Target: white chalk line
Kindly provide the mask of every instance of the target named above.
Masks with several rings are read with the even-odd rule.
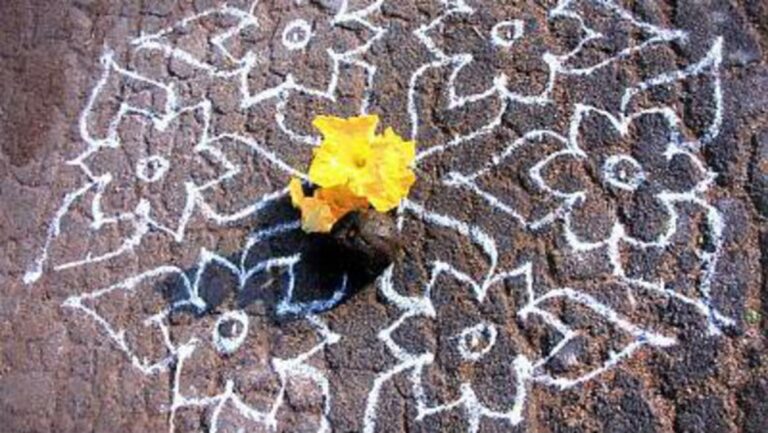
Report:
[[[253,10],[249,12],[226,6],[208,10],[187,18],[178,25],[167,28],[151,35],[145,35],[132,41],[137,50],[157,50],[170,57],[181,61],[216,78],[238,78],[241,108],[246,109],[269,100],[276,100],[278,105],[285,102],[293,92],[326,99],[331,102],[335,102],[341,67],[345,65],[362,68],[366,75],[366,88],[359,109],[360,113],[366,113],[370,103],[374,78],[377,70],[376,66],[360,58],[368,51],[370,47],[384,36],[386,29],[375,25],[369,20],[369,16],[379,11],[384,0],[376,0],[363,9],[351,11],[348,0],[344,0],[340,3],[338,11],[328,19],[332,27],[339,28],[356,24],[371,32],[371,36],[363,43],[345,52],[338,52],[328,48],[327,54],[332,63],[327,86],[323,88],[314,88],[298,82],[294,74],[288,74],[283,82],[275,86],[253,92],[248,81],[249,74],[259,66],[259,53],[249,51],[239,58],[225,48],[226,42],[242,30],[251,27],[260,30],[260,23]],[[211,43],[219,51],[232,62],[232,66],[224,70],[197,58],[191,53],[176,47],[165,39],[178,27],[186,27],[198,20],[216,14],[229,15],[238,20],[238,25],[213,37]],[[306,142],[308,138],[289,128],[284,120],[284,112],[278,112],[276,116],[276,122],[290,137],[299,141]],[[318,138],[312,137],[311,141],[316,142]]]
[[[294,290],[296,282],[295,269],[302,262],[301,254],[267,258],[249,266],[248,259],[253,249],[261,243],[292,231],[300,230],[300,221],[292,221],[254,232],[248,238],[238,259],[233,261],[209,250],[201,249],[195,272],[191,275],[176,266],[162,266],[132,277],[115,285],[84,294],[71,296],[62,305],[95,322],[103,331],[107,337],[142,373],[149,375],[168,370],[175,366],[172,403],[168,429],[174,432],[174,422],[177,410],[187,407],[213,406],[214,411],[209,432],[215,432],[219,413],[225,404],[230,403],[247,419],[274,428],[277,424],[276,413],[284,404],[285,389],[293,378],[303,378],[312,381],[323,393],[323,407],[317,432],[328,432],[330,428],[328,418],[331,408],[330,383],[323,373],[308,362],[329,345],[339,342],[341,336],[331,331],[322,319],[313,314],[331,308],[347,295],[346,276],[342,276],[340,287],[327,299],[305,302],[296,300]],[[167,321],[169,314],[181,309],[190,308],[202,314],[210,307],[200,295],[205,273],[212,267],[227,271],[238,280],[235,292],[241,292],[252,278],[266,272],[277,270],[285,273],[285,287],[276,306],[276,315],[299,315],[311,324],[320,341],[308,350],[288,359],[273,358],[271,367],[280,379],[281,387],[268,412],[261,412],[246,404],[237,394],[234,382],[227,383],[223,392],[214,396],[198,397],[184,396],[179,389],[185,362],[198,346],[208,340],[205,336],[193,337],[190,341],[178,342],[171,337],[171,326]],[[152,314],[142,322],[144,326],[137,337],[146,338],[155,330],[160,331],[166,353],[152,360],[138,353],[126,338],[126,329],[102,316],[95,305],[103,297],[122,292],[137,299],[145,295],[138,290],[140,285],[151,281],[176,277],[182,285],[183,295],[180,299]],[[246,338],[248,318],[241,310],[235,310],[221,316],[220,321],[233,316],[243,324],[243,333],[231,341],[226,341],[214,332],[213,345],[222,353],[231,353],[237,350]]]
[[[566,136],[547,130],[529,131],[499,154],[493,156],[487,166],[474,173],[450,172],[443,181],[444,185],[467,188],[531,231],[560,221],[564,225],[567,244],[576,254],[601,248],[606,249],[613,274],[627,286],[628,294],[633,295],[630,286],[645,288],[693,306],[707,321],[711,334],[735,323],[712,305],[710,289],[722,243],[723,217],[715,207],[708,204],[705,196],[716,175],[695,155],[695,151],[718,135],[722,121],[722,92],[719,71],[722,43],[719,38],[703,60],[683,70],[661,74],[626,90],[618,117],[592,107],[581,106]],[[580,385],[610,370],[645,346],[662,348],[677,344],[673,337],[642,328],[590,296],[570,288],[549,290],[537,297],[533,292],[530,268],[526,272],[528,303],[516,313],[523,319],[534,313],[563,337],[544,357],[531,361],[522,354],[513,362],[518,381],[515,391],[515,404],[506,412],[494,412],[481,404],[468,383],[462,386],[460,397],[453,402],[429,403],[422,387],[422,371],[434,361],[433,353],[411,353],[394,340],[393,333],[408,320],[415,317],[436,318],[435,306],[431,302],[430,291],[438,274],[445,273],[470,288],[481,303],[497,264],[496,243],[478,228],[449,217],[432,213],[418,204],[406,200],[398,210],[398,228],[402,231],[407,213],[426,223],[452,229],[466,237],[486,253],[490,271],[480,283],[445,262],[432,262],[433,274],[421,297],[405,296],[394,288],[392,268],[388,269],[379,281],[379,289],[386,300],[402,310],[402,314],[378,336],[398,363],[376,377],[368,397],[363,421],[365,433],[376,431],[379,401],[383,387],[396,376],[409,372],[414,389],[418,419],[461,407],[467,416],[467,432],[476,432],[483,417],[502,419],[514,426],[523,421],[527,387],[539,384],[565,389]],[[661,114],[675,129],[681,123],[674,111],[666,107],[654,107],[634,114],[627,111],[631,99],[643,90],[705,74],[712,75],[715,106],[714,119],[703,135],[692,141],[685,142],[682,134],[672,134],[666,154],[668,159],[679,154],[689,157],[704,179],[684,193],[662,192],[658,196],[670,218],[664,232],[650,242],[631,237],[620,223],[614,227],[609,238],[596,242],[582,240],[572,229],[570,213],[585,197],[583,192],[573,193],[552,188],[543,180],[542,171],[547,164],[560,157],[587,158],[588,154],[578,147],[578,126],[584,114],[594,111],[609,118],[612,124],[625,136],[631,122],[642,115]],[[550,82],[541,95],[526,97],[506,91],[504,77],[497,77],[492,88],[474,95],[459,95],[454,88],[458,71],[473,60],[469,55],[448,56],[429,36],[449,14],[474,12],[465,1],[445,1],[445,12],[413,33],[436,59],[422,65],[411,76],[408,92],[408,106],[412,139],[419,140],[420,118],[417,107],[417,83],[430,69],[452,67],[448,82],[448,109],[454,109],[492,97],[501,98],[501,108],[489,123],[468,134],[419,150],[417,165],[430,156],[484,137],[500,125],[503,115],[516,104],[543,104],[551,102],[548,98],[557,75],[588,75],[618,60],[655,45],[688,39],[686,32],[665,29],[636,19],[627,11],[611,1],[594,1],[652,36],[642,44],[619,51],[616,56],[586,68],[571,68],[565,65],[591,41],[605,36],[590,29],[576,12],[569,9],[573,1],[561,1],[550,13],[550,18],[565,17],[578,19],[585,37],[571,52],[559,57],[549,54],[546,59],[551,69]],[[626,243],[645,249],[666,247],[677,230],[677,208],[681,204],[694,204],[706,211],[708,229],[713,233],[715,252],[702,255],[705,276],[699,288],[701,298],[691,298],[666,287],[663,283],[640,280],[626,276],[620,256],[620,243]],[[634,339],[621,350],[610,354],[603,364],[575,378],[550,376],[545,370],[546,363],[561,351],[579,334],[539,305],[543,300],[561,298],[583,305]],[[548,214],[530,221],[510,205],[479,188],[476,179],[515,155],[519,147],[549,138],[561,144],[563,148],[531,168],[531,174],[541,189],[561,200],[561,204]]]
[[[106,261],[133,251],[150,231],[164,233],[177,242],[183,242],[187,225],[197,210],[206,218],[219,224],[226,224],[249,217],[284,195],[284,191],[269,193],[243,208],[223,215],[207,203],[201,193],[237,176],[241,168],[227,159],[218,146],[220,140],[230,140],[253,150],[255,154],[290,176],[306,178],[304,173],[292,167],[261,143],[249,137],[234,133],[223,133],[217,136],[210,136],[211,102],[204,100],[190,107],[179,107],[179,97],[173,84],[167,84],[120,66],[111,50],[106,50],[101,60],[103,72],[93,89],[79,120],[80,135],[86,145],[84,152],[68,163],[81,169],[89,181],[74,193],[67,194],[53,218],[40,253],[24,277],[24,282],[30,284],[38,280],[42,275],[49,259],[52,243],[61,233],[62,221],[76,200],[80,199],[89,188],[96,188],[96,194],[91,206],[94,230],[121,221],[131,221],[134,230],[117,249],[96,256],[89,252],[85,257],[50,266],[55,272]],[[291,139],[315,145],[319,140],[315,137],[305,137],[287,127],[283,109],[292,92],[303,93],[335,101],[340,64],[363,68],[367,75],[365,97],[359,109],[364,114],[369,104],[376,67],[359,58],[377,41],[382,38],[386,30],[371,23],[367,18],[379,10],[384,0],[378,0],[363,9],[352,11],[345,0],[330,20],[333,26],[344,26],[353,23],[361,25],[373,35],[363,44],[344,53],[328,52],[333,62],[329,85],[326,89],[313,89],[296,83],[292,76],[288,76],[282,85],[252,94],[247,82],[248,73],[256,66],[257,53],[250,51],[238,58],[226,48],[227,42],[245,29],[259,26],[258,20],[253,14],[256,3],[247,11],[225,5],[209,9],[183,19],[177,23],[152,34],[143,34],[131,41],[130,45],[134,51],[158,51],[168,58],[177,59],[216,78],[238,78],[242,109],[274,98],[277,106],[276,122]],[[171,226],[161,223],[154,217],[151,207],[142,198],[133,212],[117,215],[105,213],[100,201],[112,179],[111,174],[94,174],[87,162],[88,158],[103,148],[119,148],[122,144],[117,129],[126,116],[137,115],[147,119],[155,129],[163,131],[181,115],[194,110],[201,110],[205,129],[201,138],[194,148],[195,153],[208,154],[227,170],[223,175],[202,185],[189,182],[185,185],[185,203],[178,220]],[[109,80],[114,75],[126,80],[141,83],[159,91],[165,96],[165,105],[160,113],[123,102],[114,118],[110,121],[105,137],[94,137],[89,126],[89,119]],[[176,46],[166,39],[177,29],[187,29],[203,18],[220,15],[236,19],[235,25],[210,37],[210,45],[232,63],[227,69],[221,69]]]
[[[488,260],[488,272],[478,281],[443,261],[432,262],[432,276],[421,297],[404,296],[394,289],[391,267],[379,281],[383,297],[403,311],[400,317],[377,335],[399,363],[376,377],[368,398],[363,419],[365,433],[375,431],[381,388],[397,375],[408,371],[415,391],[418,420],[460,407],[467,413],[468,431],[476,433],[483,418],[497,419],[516,425],[523,421],[528,389],[537,384],[566,389],[591,380],[609,370],[644,346],[667,347],[676,343],[673,338],[644,329],[588,295],[571,288],[533,291],[532,268],[528,262],[509,272],[497,271],[498,253],[495,240],[478,227],[430,211],[417,202],[405,201],[399,210],[401,229],[406,213],[424,222],[458,232],[479,248]],[[588,157],[578,146],[578,128],[565,136],[546,130],[529,132],[478,172],[465,175],[454,171],[443,181],[448,185],[468,188],[531,230],[561,221],[567,243],[576,254],[605,247],[614,275],[629,285],[651,290],[694,306],[707,319],[711,334],[734,322],[716,310],[711,301],[711,287],[723,241],[724,218],[718,209],[707,202],[706,194],[715,176],[694,153],[718,136],[724,115],[719,71],[722,55],[722,39],[717,39],[704,59],[682,70],[663,74],[626,90],[618,116],[583,105],[579,114],[594,113],[606,116],[622,132],[640,115],[659,114],[680,123],[672,108],[656,107],[635,113],[627,112],[634,96],[647,89],[707,74],[713,79],[714,118],[701,137],[687,142],[680,135],[671,140],[666,156],[688,155],[707,179],[684,193],[664,191],[658,197],[671,217],[664,233],[650,242],[631,237],[619,223],[608,238],[595,242],[581,239],[572,227],[570,211],[584,199],[584,194],[559,191],[546,184],[540,171],[557,157]],[[563,337],[547,355],[533,361],[521,353],[512,363],[517,379],[514,405],[506,411],[492,411],[479,400],[469,383],[462,386],[460,399],[449,402],[429,402],[422,388],[422,371],[434,362],[434,353],[409,353],[391,336],[408,318],[437,318],[429,293],[440,275],[451,277],[471,289],[476,302],[483,302],[488,291],[507,278],[525,278],[528,303],[516,313],[520,316],[537,315]],[[61,221],[73,204],[88,192],[95,189],[93,229],[127,220],[135,223],[134,234],[113,252],[52,266],[55,271],[111,259],[134,249],[151,228],[159,229],[181,243],[186,223],[164,228],[151,218],[149,204],[144,200],[130,215],[108,215],[101,210],[100,199],[111,178],[94,174],[84,162],[90,151],[121,145],[116,131],[124,115],[144,115],[160,131],[190,107],[179,107],[175,88],[118,66],[108,51],[103,60],[106,70],[93,91],[80,120],[81,135],[90,148],[71,163],[80,167],[90,181],[66,196],[50,227],[41,253],[24,279],[28,285],[42,276],[52,242],[61,234]],[[418,140],[420,118],[417,108],[417,83],[429,69],[451,67],[448,83],[449,109],[492,98],[500,99],[500,109],[489,123],[472,132],[420,151],[416,161],[484,137],[501,125],[503,115],[516,104],[539,105],[551,103],[550,97],[557,75],[587,75],[639,51],[658,44],[686,39],[687,34],[639,21],[613,1],[592,0],[623,20],[652,36],[639,45],[626,48],[609,59],[583,69],[566,66],[590,41],[604,36],[592,30],[572,8],[573,0],[560,1],[550,13],[550,20],[558,17],[577,18],[585,35],[574,50],[560,57],[548,52],[543,58],[551,70],[545,90],[539,95],[521,95],[507,90],[504,75],[497,76],[492,88],[475,95],[459,95],[455,86],[459,71],[473,61],[470,55],[447,56],[428,35],[449,15],[474,13],[463,0],[443,2],[446,12],[414,33],[435,58],[416,70],[410,78],[407,107],[411,124],[411,138]],[[133,290],[142,279],[182,271],[171,267],[161,267],[106,289],[66,300],[65,305],[94,320],[142,373],[152,374],[176,364],[171,430],[176,410],[189,406],[213,406],[213,427],[226,404],[232,404],[247,418],[273,429],[290,376],[309,378],[325,393],[323,416],[318,431],[330,431],[330,386],[322,372],[304,362],[339,339],[315,316],[307,316],[324,340],[305,353],[288,360],[273,360],[273,368],[281,376],[281,390],[269,412],[258,412],[238,398],[231,381],[222,394],[200,399],[188,398],[178,393],[183,365],[199,342],[195,340],[175,345],[163,316],[183,305],[205,309],[205,302],[199,295],[200,271],[193,281],[184,276],[188,298],[151,317],[145,323],[160,330],[169,355],[158,360],[143,359],[130,348],[121,329],[114,327],[84,303],[118,290]],[[277,103],[276,124],[296,142],[315,146],[318,139],[291,130],[286,121],[285,103],[292,92],[334,100],[341,64],[364,68],[369,80],[360,113],[368,109],[376,67],[360,58],[386,31],[367,22],[368,15],[379,10],[382,0],[351,13],[345,0],[333,23],[358,22],[375,35],[359,48],[346,53],[327,52],[334,64],[327,89],[311,89],[296,83],[292,74],[279,86],[251,94],[246,73],[257,64],[257,56],[250,53],[238,59],[225,48],[227,40],[248,26],[259,26],[252,9],[248,12],[224,6],[181,20],[181,27],[215,13],[228,14],[240,20],[236,26],[212,38],[211,44],[236,66],[231,70],[222,70],[164,42],[176,25],[152,35],[142,35],[131,43],[139,49],[158,50],[218,78],[240,77],[241,109],[267,101]],[[663,283],[627,277],[619,254],[621,242],[646,249],[666,247],[676,231],[678,204],[693,204],[706,212],[707,227],[713,235],[714,252],[703,252],[704,277],[700,286],[701,298],[691,298],[666,287]],[[576,378],[554,377],[545,372],[545,364],[579,334],[539,304],[555,297],[580,304],[635,339],[596,368]],[[546,192],[562,200],[561,207],[539,219],[529,221],[513,207],[479,188],[475,179],[514,155],[516,148],[543,138],[552,138],[564,144],[563,150],[538,164],[531,174]],[[159,113],[124,103],[110,124],[106,138],[93,138],[88,127],[88,117],[111,72],[153,86],[166,94],[165,110]],[[287,269],[289,284],[278,306],[278,314],[306,314],[332,307],[345,295],[346,278],[330,299],[303,303],[293,300],[294,269],[301,259],[298,255],[271,258],[245,270],[245,256],[238,264],[202,249],[200,264],[223,266],[237,275],[241,284],[254,275],[275,268]],[[189,214],[198,208],[205,217],[222,224],[246,218],[287,193],[279,190],[230,215],[220,214],[202,199],[196,188],[210,188],[237,174],[238,167],[230,163],[231,174],[201,186],[191,185],[187,187]],[[226,161],[215,145],[218,140],[229,139],[253,149],[255,153],[291,176],[306,177],[258,142],[232,133],[209,138],[206,128],[205,138],[195,150],[206,150]],[[296,222],[254,236],[258,240],[299,226]]]
[[[534,290],[532,265],[528,262],[511,271],[501,272],[497,270],[498,251],[494,240],[481,229],[448,216],[430,212],[418,203],[406,200],[401,211],[427,224],[451,230],[461,235],[484,253],[488,264],[488,271],[479,282],[447,263],[437,260],[430,264],[432,271],[421,296],[409,296],[401,294],[408,291],[396,289],[393,280],[393,268],[389,268],[379,281],[379,290],[387,301],[402,311],[398,318],[379,333],[378,337],[398,363],[377,376],[368,396],[363,420],[365,433],[374,433],[377,427],[377,412],[383,387],[396,376],[408,372],[412,383],[418,421],[452,409],[462,409],[467,417],[467,432],[477,433],[482,419],[488,418],[505,422],[512,426],[517,425],[525,419],[524,410],[529,388],[538,384],[565,389],[577,386],[606,372],[644,346],[668,347],[676,343],[674,338],[641,328],[612,308],[581,292],[570,288]],[[475,302],[482,303],[490,289],[497,286],[503,288],[505,279],[521,279],[525,282],[522,296],[525,301],[511,320],[527,320],[531,314],[537,316],[561,335],[561,341],[539,359],[532,359],[521,353],[511,362],[516,378],[514,389],[514,404],[505,411],[493,410],[481,402],[469,383],[463,383],[460,388],[460,396],[455,400],[447,402],[431,402],[423,385],[424,370],[434,363],[436,356],[431,352],[413,353],[398,343],[392,335],[408,320],[420,317],[430,320],[437,320],[436,307],[430,297],[441,275],[448,276],[469,289]],[[632,341],[618,353],[612,354],[600,365],[574,378],[554,377],[545,372],[547,362],[565,348],[568,342],[579,335],[540,304],[556,297],[582,305],[624,333],[632,337]],[[473,356],[464,356],[471,362]]]
[[[666,29],[637,19],[615,2],[607,0],[591,0],[591,2],[604,8],[617,19],[637,27],[650,36],[640,45],[625,48],[615,55],[603,61],[585,68],[570,68],[566,64],[579,54],[589,42],[606,37],[587,26],[583,18],[573,10],[574,0],[561,0],[549,13],[548,20],[565,19],[574,19],[580,24],[580,31],[584,36],[572,50],[559,56],[549,51],[543,54],[542,59],[549,71],[546,84],[541,92],[537,94],[525,95],[508,90],[508,76],[501,70],[494,79],[491,87],[476,94],[460,95],[457,89],[456,82],[461,70],[474,61],[472,54],[464,53],[448,55],[429,34],[442,26],[445,19],[453,15],[471,15],[476,11],[466,0],[440,0],[444,10],[437,18],[413,31],[416,37],[435,59],[419,67],[411,76],[408,92],[408,108],[411,125],[411,139],[417,139],[420,122],[416,101],[417,97],[416,87],[420,78],[430,69],[448,67],[452,68],[447,84],[448,109],[455,109],[489,98],[499,98],[503,100],[502,113],[489,123],[496,124],[507,107],[513,107],[517,104],[532,105],[542,105],[552,103],[551,95],[559,75],[588,75],[613,63],[652,46],[675,41],[685,41],[688,35],[683,31]],[[476,137],[475,133],[462,137],[456,137],[445,145],[435,145],[420,153],[419,159],[464,143]]]

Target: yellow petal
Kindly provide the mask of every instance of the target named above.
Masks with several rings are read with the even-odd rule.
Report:
[[[330,188],[322,188],[317,191],[315,195],[316,197],[329,205],[332,214],[337,220],[341,218],[351,211],[367,209],[369,206],[368,200],[363,197],[357,196],[347,186],[339,186]]]
[[[365,176],[365,171],[370,154],[370,145],[364,141],[349,141],[343,146],[324,144],[315,151],[315,156],[308,173],[311,181],[316,184],[323,187],[331,187],[339,185],[344,185],[352,180]]]
[[[411,141],[405,141],[389,127],[383,135],[377,136],[373,144],[372,169],[372,178],[365,195],[377,211],[385,212],[397,207],[402,199],[406,197],[415,180],[415,175],[410,167],[415,157],[415,143]]]
[[[322,233],[326,233],[330,232],[336,220],[332,214],[328,204],[315,198],[306,198],[301,209],[302,228],[305,232],[310,233],[317,232]]]
[[[341,118],[333,116],[317,116],[313,121],[313,125],[324,135],[324,140],[334,142],[339,141],[343,141],[351,137],[360,137],[371,140],[375,133],[379,120],[378,115],[364,115],[347,118]]]
[[[300,179],[296,178],[292,178],[289,184],[289,191],[292,203],[294,207],[300,208],[303,201],[305,197]]]

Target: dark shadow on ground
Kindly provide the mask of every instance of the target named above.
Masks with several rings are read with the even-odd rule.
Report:
[[[333,234],[307,234],[298,227],[299,213],[291,207],[289,199],[284,199],[276,203],[264,212],[259,220],[271,222],[257,225],[243,242],[243,250],[227,255],[214,254],[206,261],[202,260],[185,272],[204,305],[183,305],[191,296],[187,287],[177,278],[160,283],[157,288],[170,305],[175,305],[175,313],[189,313],[199,316],[241,309],[248,314],[270,317],[275,323],[300,318],[309,314],[319,314],[334,308],[362,290],[369,288],[388,265],[391,255],[381,255],[380,250],[391,247],[391,238],[395,232],[394,218],[388,215],[371,215],[376,224],[370,224],[370,218],[351,213],[335,225]]]

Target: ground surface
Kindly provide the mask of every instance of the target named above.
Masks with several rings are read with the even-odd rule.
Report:
[[[768,5],[763,1],[563,1],[559,2],[342,0],[232,2],[200,1],[9,1],[0,1],[0,431],[5,432],[460,432],[763,433],[768,431],[768,274]],[[417,184],[397,214],[406,253],[373,285],[331,270],[299,230],[283,189],[292,175],[303,176],[318,138],[310,123],[315,114],[351,115],[379,113],[383,124],[418,142]]]

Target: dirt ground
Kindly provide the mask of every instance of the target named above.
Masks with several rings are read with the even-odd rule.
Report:
[[[420,0],[271,0],[222,2],[215,0],[2,0],[0,10],[0,432],[289,432],[766,433],[768,428],[768,6],[765,1],[578,0],[562,1]],[[316,115],[350,116],[377,113],[380,124],[417,143],[416,182],[407,200],[389,216],[397,225],[404,252],[375,282],[350,274],[343,259],[317,250],[316,240],[301,232],[285,191],[290,178],[304,175],[320,137],[311,124]]]

